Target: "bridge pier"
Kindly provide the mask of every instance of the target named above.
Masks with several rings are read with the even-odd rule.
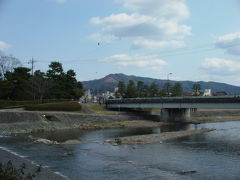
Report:
[[[190,120],[191,116],[191,109],[189,108],[181,108],[183,109],[175,108],[163,108],[165,109],[161,109],[160,118],[161,121],[170,122],[179,122],[183,121]]]

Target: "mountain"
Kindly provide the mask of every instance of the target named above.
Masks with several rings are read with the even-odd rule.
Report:
[[[104,77],[104,78],[93,80],[88,81],[84,81],[82,82],[84,86],[85,89],[89,89],[95,93],[100,92],[109,91],[113,91],[114,88],[117,87],[118,82],[121,81],[125,82],[127,84],[129,80],[133,80],[136,84],[137,81],[143,81],[145,85],[146,84],[151,84],[152,82],[156,82],[159,86],[159,88],[163,88],[165,82],[166,84],[167,80],[155,79],[146,77],[142,77],[131,75],[126,75],[121,73],[119,74],[110,74]],[[224,83],[214,82],[210,81],[210,82],[198,81],[199,85],[200,84],[202,89],[211,89],[213,93],[215,92],[224,91],[228,93],[229,95],[240,94],[240,87],[231,85]],[[195,82],[191,81],[176,81],[170,80],[169,82],[173,84],[177,82],[181,83],[184,90],[189,92],[192,91],[192,87]]]

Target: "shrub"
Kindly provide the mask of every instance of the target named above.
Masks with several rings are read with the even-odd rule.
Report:
[[[38,100],[29,100],[23,101],[7,100],[0,100],[0,108],[5,108],[9,107],[22,106],[30,104],[38,104],[47,103],[62,102],[70,101],[72,100],[64,99],[43,99],[42,101]]]
[[[81,110],[81,105],[77,102],[72,101],[70,102],[53,103],[45,104],[38,104],[26,105],[25,108],[26,110],[35,111],[77,111]]]
[[[41,171],[41,167],[40,165],[34,173],[30,173],[26,174],[24,171],[26,170],[26,165],[23,163],[18,170],[13,165],[11,161],[10,160],[6,163],[0,163],[0,179],[3,180],[32,180],[37,176],[35,175]]]

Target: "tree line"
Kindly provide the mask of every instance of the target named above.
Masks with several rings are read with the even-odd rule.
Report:
[[[131,80],[129,80],[129,81],[126,85],[123,81],[119,81],[118,84],[117,88],[116,97],[128,98],[145,97],[159,97],[178,96],[182,96],[184,92],[183,93],[183,88],[181,83],[177,82],[174,84],[167,82],[165,83],[162,89],[159,88],[157,83],[155,82],[153,82],[149,85],[143,83],[145,82],[139,81],[135,84],[135,82]],[[201,85],[196,83],[197,84],[194,84],[192,88],[193,90],[193,95],[200,95]]]
[[[48,67],[48,71],[44,72],[37,70],[33,72],[32,69],[22,66],[21,62],[16,58],[12,56],[0,56],[0,99],[19,100],[26,100],[33,99],[37,100],[48,99],[77,99],[82,96],[84,92],[82,83],[76,80],[76,73],[71,69],[65,72],[61,63],[56,61],[51,62]]]

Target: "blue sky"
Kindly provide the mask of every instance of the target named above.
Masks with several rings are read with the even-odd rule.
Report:
[[[78,80],[88,80],[100,78],[111,73],[120,73],[155,78],[166,79],[169,72],[173,73],[169,78],[174,80],[215,81],[228,83],[240,86],[240,0],[204,0],[198,1],[192,0],[70,0],[0,0],[0,53],[7,55],[11,54],[16,57],[26,66],[31,66],[27,63],[32,57],[37,61],[34,68],[45,71],[51,61],[58,61],[62,63],[65,70],[72,69],[77,73]]]

